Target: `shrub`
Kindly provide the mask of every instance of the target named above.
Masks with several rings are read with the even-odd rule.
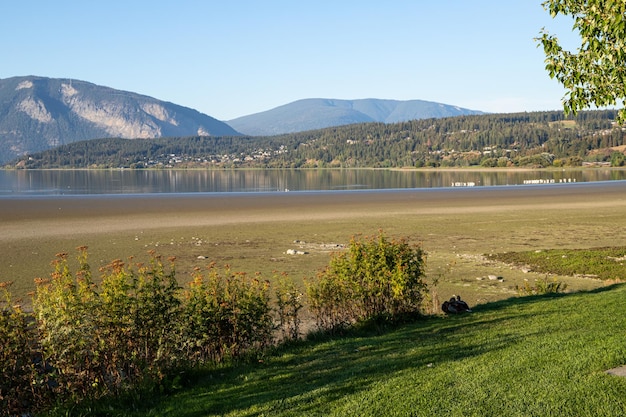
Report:
[[[272,343],[275,327],[270,299],[269,282],[247,277],[245,273],[233,273],[228,266],[220,272],[211,264],[207,275],[197,274],[187,291],[182,291],[175,278],[174,258],[169,259],[169,269],[153,251],[149,263],[132,265],[116,260],[100,269],[100,286],[95,285],[87,259],[87,247],[78,249],[78,270],[71,272],[67,253],[58,253],[49,279],[36,279],[32,314],[23,313],[20,305],[12,302],[7,283],[0,284],[0,343],[0,408],[9,415],[37,412],[50,408],[56,402],[60,404],[113,395],[141,387],[166,388],[175,370],[184,369],[205,361],[218,361],[256,353]],[[276,290],[280,297],[279,313],[288,332],[298,332],[297,312],[301,307],[295,288],[285,283]]]
[[[3,281],[0,285],[1,296],[0,301],[0,401],[0,415],[18,415],[27,410],[31,412],[37,411],[49,398],[45,377],[41,371],[41,360],[37,354],[38,350],[37,341],[32,326],[32,316],[24,312],[20,304],[14,303],[8,289],[12,283]]]
[[[198,268],[187,290],[180,288],[175,277],[175,259],[169,259],[169,266],[153,251],[147,265],[115,260],[101,269],[97,286],[89,265],[86,246],[78,249],[78,269],[71,271],[67,253],[59,253],[53,263],[54,270],[48,279],[37,279],[32,302],[33,314],[26,314],[11,300],[7,284],[0,285],[4,298],[0,303],[0,406],[12,415],[48,410],[55,402],[61,404],[117,394],[143,387],[164,388],[175,371],[202,364],[254,355],[273,343],[276,332],[282,332],[282,340],[296,340],[300,334],[300,316],[303,305],[301,292],[285,275],[278,277],[275,290],[276,308],[271,307],[269,282],[233,271],[227,266],[220,270],[212,263],[204,273]],[[321,329],[334,329],[354,322],[380,318],[387,320],[420,312],[427,287],[424,280],[424,253],[419,246],[408,244],[405,239],[389,240],[381,232],[377,237],[360,239],[353,238],[347,251],[333,255],[326,269],[318,274],[319,281],[308,287],[311,311]]]
[[[88,397],[92,398],[118,391],[147,377],[151,380],[159,380],[163,378],[167,370],[176,366],[178,354],[177,324],[180,311],[180,302],[177,295],[178,290],[173,265],[168,273],[160,258],[153,253],[149,267],[139,266],[136,270],[117,260],[101,269],[101,291],[97,292],[87,260],[87,248],[82,246],[79,250],[79,270],[73,275],[68,265],[67,254],[58,254],[54,263],[55,269],[49,280],[38,280],[33,306],[42,348],[43,359],[52,369],[50,375],[55,393],[61,398],[76,400]]]
[[[355,321],[358,314],[353,294],[350,288],[352,278],[349,276],[338,276],[329,266],[317,275],[317,281],[307,287],[307,292],[309,304],[309,308],[315,320],[318,327],[323,330],[330,330],[344,327]],[[336,255],[334,259],[341,255]]]
[[[318,274],[318,281],[307,289],[311,308],[320,329],[333,329],[352,322],[376,318],[393,319],[403,316],[419,313],[427,286],[424,280],[424,264],[425,254],[419,246],[410,245],[406,239],[388,240],[381,231],[377,237],[361,239],[353,238],[347,251],[335,254],[326,268]]]
[[[266,347],[271,343],[274,326],[271,314],[269,295],[269,282],[255,278],[249,279],[245,273],[233,273],[228,266],[221,272],[211,263],[205,276],[198,271],[184,296],[183,326],[186,354],[194,362],[214,361],[218,362],[230,357],[237,357]]]
[[[101,282],[99,314],[97,318],[98,335],[103,346],[102,353],[105,368],[104,373],[109,389],[118,390],[126,384],[136,384],[145,378],[158,381],[162,379],[167,371],[178,366],[182,359],[180,353],[180,317],[182,309],[179,297],[180,288],[175,277],[174,259],[170,258],[169,270],[166,269],[160,256],[150,251],[151,257],[148,265],[138,264],[134,267],[129,266],[120,260],[115,260],[101,269]]]
[[[151,252],[152,257],[148,266],[141,265],[136,274],[131,274],[132,282],[130,293],[131,338],[135,346],[133,350],[133,356],[138,359],[139,365],[147,370],[152,376],[161,377],[163,371],[177,366],[179,354],[178,350],[179,340],[178,334],[180,317],[182,312],[181,303],[179,297],[180,288],[175,277],[174,258],[169,258],[170,267],[167,271],[160,257]]]
[[[555,277],[553,280],[550,280],[546,277],[542,279],[535,280],[535,284],[531,285],[529,281],[525,281],[524,285],[520,286],[516,285],[516,291],[521,295],[540,295],[544,294],[564,292],[567,288],[567,284],[563,282],[557,281]]]
[[[48,280],[36,280],[37,284],[33,307],[42,347],[43,360],[54,368],[51,376],[55,394],[60,397],[76,399],[83,398],[93,393],[99,378],[99,369],[101,365],[100,346],[96,331],[96,316],[99,310],[97,293],[96,295],[89,270],[83,262],[77,274],[73,275],[68,267],[67,253],[59,253],[53,263],[54,271]]]

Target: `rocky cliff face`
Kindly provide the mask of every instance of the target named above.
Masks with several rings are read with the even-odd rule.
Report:
[[[240,134],[225,123],[191,109],[130,92],[116,90],[81,81],[65,79],[54,79],[30,76],[12,78],[0,80],[0,164],[25,154],[45,150],[63,144],[84,140],[108,137],[118,137],[132,139],[147,139],[166,136],[232,136]]]

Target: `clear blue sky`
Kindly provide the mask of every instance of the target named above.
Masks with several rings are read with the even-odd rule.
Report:
[[[23,0],[4,2],[0,10],[0,78],[29,75],[82,80],[122,90],[132,91],[193,108],[221,120],[226,120],[270,109],[302,98],[324,98],[347,99],[372,98],[405,100],[421,99],[490,112],[561,110],[564,91],[556,80],[551,80],[544,68],[544,54],[533,39],[544,27],[564,41],[577,41],[571,32],[571,21],[564,19],[553,20],[541,6],[541,0],[305,0],[299,1],[205,0],[124,0],[73,1],[65,0]]]

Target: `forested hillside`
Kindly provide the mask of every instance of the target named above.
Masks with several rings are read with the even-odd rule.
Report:
[[[44,152],[23,157],[16,165],[23,168],[92,167],[124,167],[131,168],[176,167],[395,167],[532,166],[536,167],[557,166],[577,166],[587,162],[623,165],[625,129],[614,123],[615,111],[588,111],[567,119],[562,112],[546,112],[465,116],[437,119],[427,119],[393,124],[367,123],[268,137],[196,137],[151,139],[147,140],[101,139],[73,143]]]

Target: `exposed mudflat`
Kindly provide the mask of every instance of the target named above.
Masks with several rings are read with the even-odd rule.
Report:
[[[328,263],[328,251],[315,249],[332,244],[346,244],[351,236],[361,233],[370,234],[382,228],[387,234],[407,236],[423,245],[428,253],[428,266],[434,274],[443,274],[439,290],[443,298],[458,292],[476,303],[512,296],[516,284],[536,277],[515,270],[499,269],[480,260],[483,253],[562,247],[593,247],[626,245],[626,181],[529,186],[483,187],[412,190],[195,194],[165,194],[3,197],[0,201],[0,281],[16,281],[12,289],[20,295],[32,290],[33,278],[50,273],[50,262],[58,252],[72,252],[76,246],[88,245],[93,266],[104,265],[113,259],[140,255],[154,249],[164,256],[176,256],[181,280],[199,263],[211,261],[232,264],[233,268],[250,272],[259,271],[270,278],[275,271],[287,272],[297,279],[314,276],[316,270]],[[589,280],[571,278],[567,283],[572,290],[600,285]],[[311,252],[305,256],[288,256],[288,249]],[[479,279],[490,275],[504,276],[503,282]]]
[[[540,186],[486,187],[466,189],[442,189],[342,192],[300,192],[233,194],[161,194],[118,196],[19,197],[0,199],[0,242],[26,236],[91,234],[113,232],[120,230],[190,226],[197,226],[284,221],[326,221],[334,219],[377,216],[393,214],[446,214],[491,213],[532,208],[537,210],[567,208],[589,209],[595,207],[626,207],[626,182],[615,182]]]

